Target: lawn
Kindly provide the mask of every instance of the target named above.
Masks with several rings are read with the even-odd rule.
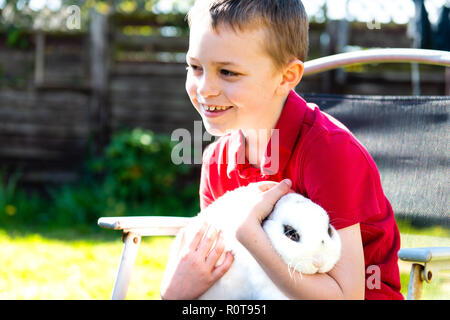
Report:
[[[1,263],[0,276],[0,299],[109,299],[112,289],[122,248],[119,232],[115,231],[87,234],[74,231],[62,230],[36,233],[31,231],[15,232],[0,230],[0,259]],[[159,286],[167,258],[167,252],[173,238],[169,237],[143,238],[137,259],[127,299],[159,299]],[[402,234],[402,247],[441,246],[450,246],[450,230],[437,227],[422,229],[414,228],[402,222],[399,226]],[[441,273],[432,283],[424,285],[423,299],[450,299],[450,273]],[[409,264],[400,263],[402,292],[405,296],[409,278]]]
[[[1,263],[0,276],[0,299],[109,299],[113,286],[122,248],[120,233],[112,232],[117,237],[113,240],[108,236],[95,237],[72,235],[74,240],[69,240],[71,232],[52,234],[44,237],[42,234],[10,235],[0,230],[0,259]],[[173,238],[167,237],[147,238],[143,240],[136,263],[128,299],[159,299],[159,285],[167,258],[167,252]]]

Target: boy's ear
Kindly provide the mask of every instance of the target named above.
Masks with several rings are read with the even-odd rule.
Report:
[[[304,65],[302,61],[295,59],[288,63],[283,72],[281,81],[276,91],[277,94],[283,95],[287,94],[298,85],[302,78],[304,70]]]

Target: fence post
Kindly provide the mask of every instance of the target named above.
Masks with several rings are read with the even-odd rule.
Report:
[[[107,143],[109,138],[109,118],[108,95],[108,65],[109,61],[108,48],[108,19],[106,15],[101,14],[94,9],[90,9],[90,14],[90,65],[91,91],[90,129],[94,144],[94,153],[100,154]]]
[[[348,44],[350,31],[350,25],[348,21],[344,20],[331,20],[327,22],[324,33],[321,36],[321,52],[322,56],[327,56],[343,52],[346,45]],[[323,73],[322,78],[322,92],[333,93],[339,93],[346,82],[346,76],[345,71],[339,69],[337,70],[333,70]]]
[[[35,35],[35,43],[36,41],[35,48],[35,76],[34,78],[35,86],[39,86],[43,84],[44,80],[45,68],[45,36],[43,32],[44,31],[37,31]]]

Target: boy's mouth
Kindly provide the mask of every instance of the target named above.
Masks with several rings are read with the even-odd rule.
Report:
[[[210,113],[219,113],[224,112],[232,108],[232,106],[224,106],[210,105],[200,104],[201,107],[205,112]]]

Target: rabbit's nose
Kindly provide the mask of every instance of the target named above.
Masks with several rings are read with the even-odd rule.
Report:
[[[322,256],[318,255],[317,255],[313,257],[313,263],[314,267],[318,268],[319,269],[323,266],[324,262],[324,260]]]

